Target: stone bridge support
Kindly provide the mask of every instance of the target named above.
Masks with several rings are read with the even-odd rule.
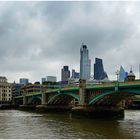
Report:
[[[123,101],[120,101],[117,105],[118,108],[123,109],[124,109],[125,105],[125,100],[121,100]]]
[[[37,105],[36,108],[37,111],[45,111],[47,107],[47,97],[46,93],[42,93],[41,96],[41,105]]]
[[[41,102],[42,105],[46,105],[47,103],[47,98],[46,93],[42,93],[42,97]]]
[[[23,96],[23,105],[27,105],[28,103],[27,97],[25,96]]]
[[[79,105],[83,106],[83,105],[87,104],[85,102],[85,92],[86,84],[86,80],[82,79],[80,79],[79,82],[79,97],[80,95]]]

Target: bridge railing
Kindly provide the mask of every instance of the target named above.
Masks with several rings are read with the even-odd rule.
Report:
[[[102,87],[115,86],[116,85],[116,81],[111,83],[106,83],[92,84],[88,84],[85,86],[90,87]],[[120,86],[123,85],[121,86],[126,85],[133,85],[140,84],[140,81],[127,81],[123,82],[118,82],[118,85]]]
[[[59,88],[55,89],[49,89],[44,91],[36,92],[27,93],[24,95],[29,96],[40,94],[45,92],[46,93],[51,93],[61,91],[59,92],[63,91],[72,90],[77,90],[80,88],[77,86],[69,86],[67,87],[66,87],[58,89]],[[87,84],[86,87],[89,88],[104,87],[111,87],[116,85],[116,81],[115,81],[111,83],[107,83],[93,84]],[[132,81],[120,82],[117,84],[120,86],[124,86],[127,85],[125,86],[130,85],[140,85],[140,80],[134,80],[136,81]]]

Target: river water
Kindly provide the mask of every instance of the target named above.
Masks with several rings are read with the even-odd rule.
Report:
[[[121,139],[122,138],[133,139],[140,138],[140,111],[129,110],[125,111],[125,118],[121,120],[117,120],[97,119],[73,117],[70,113],[40,113],[23,111],[15,110],[0,110],[0,138],[3,139],[10,139],[8,138],[20,139],[18,138],[24,139],[28,138],[29,139],[36,139],[36,138],[40,139],[44,138],[45,139],[55,139],[55,138],[59,139],[63,138],[70,139],[77,139],[81,138],[86,139],[88,138],[95,139],[101,138],[106,139],[112,138],[117,138]]]

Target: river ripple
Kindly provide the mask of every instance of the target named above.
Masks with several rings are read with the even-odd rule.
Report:
[[[140,111],[133,110],[125,111],[125,118],[121,120],[114,120],[100,119],[82,118],[72,117],[71,114],[67,113],[42,113],[30,112],[15,110],[0,110],[0,138],[3,139],[7,138],[7,139],[11,138],[18,139],[27,139],[25,138],[32,139],[36,139],[34,138],[43,139],[41,138],[50,139],[55,139],[55,138],[59,139],[64,138],[69,139],[77,139],[82,138],[86,139],[89,138],[93,139],[102,138],[107,139],[112,138],[118,138],[122,139],[123,138],[132,139],[140,138]]]

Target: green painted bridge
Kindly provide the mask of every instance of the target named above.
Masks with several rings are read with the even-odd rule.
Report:
[[[71,87],[71,86],[59,89],[53,89],[35,93],[27,93],[24,95],[15,97],[14,102],[15,100],[15,105],[24,105],[29,106],[27,105],[32,105],[36,106],[36,105],[57,106],[66,107],[68,106],[72,108],[78,106],[85,106],[95,108],[112,108],[118,106],[123,106],[125,100],[135,95],[140,95],[140,81],[135,81],[131,82],[118,83],[102,84],[97,84],[87,85],[82,83],[78,85],[80,86],[78,87]]]

